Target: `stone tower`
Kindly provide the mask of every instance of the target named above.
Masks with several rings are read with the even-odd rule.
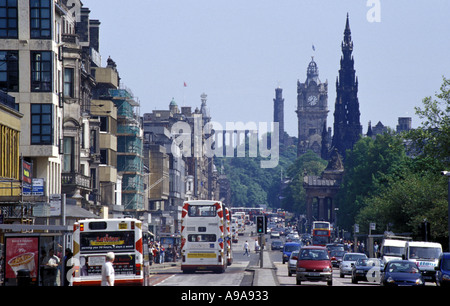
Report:
[[[357,95],[358,91],[358,79],[354,67],[354,59],[352,55],[353,49],[353,42],[351,36],[351,32],[349,24],[349,17],[347,13],[346,24],[344,34],[344,39],[341,46],[343,54],[340,61],[340,68],[336,83],[336,89],[337,93],[335,105],[334,120],[334,134],[332,140],[332,148],[336,148],[341,156],[345,157],[345,153],[347,149],[352,149],[354,145],[358,140],[362,134],[362,126],[360,123],[360,118],[359,103]]]
[[[284,143],[284,100],[282,97],[282,89],[279,87],[275,89],[275,93],[276,93],[274,101],[274,122],[278,122],[279,124],[279,142],[280,144]]]
[[[319,69],[313,57],[307,68],[307,80],[303,83],[297,82],[297,109],[296,111],[298,119],[298,138],[297,157],[303,154],[308,150],[312,150],[321,157],[322,143],[322,133],[327,121],[328,111],[328,82],[322,83],[319,78]]]

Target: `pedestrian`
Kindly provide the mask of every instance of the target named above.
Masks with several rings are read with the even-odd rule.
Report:
[[[64,279],[63,284],[64,286],[68,286],[70,285],[71,277],[72,277],[71,270],[73,267],[74,266],[72,262],[73,254],[70,248],[66,248],[65,252],[64,263]]]
[[[255,239],[255,252],[258,252],[259,250],[259,246],[258,239]]]
[[[104,264],[102,266],[101,275],[102,273],[102,278],[101,285],[104,286],[114,286],[115,276],[114,268],[113,267],[113,263],[115,258],[115,254],[112,252],[108,252],[106,255],[106,259]]]
[[[164,263],[165,261],[165,249],[162,243],[160,243],[160,263]]]
[[[60,263],[60,259],[54,254],[54,250],[53,248],[49,250],[48,256],[45,257],[43,261],[44,267],[44,278],[43,276],[44,282],[44,286],[55,286],[58,284],[56,283],[57,277],[58,267]]]
[[[245,255],[250,256],[249,251],[249,245],[247,240],[244,245],[244,252],[245,250],[244,255],[245,257]]]

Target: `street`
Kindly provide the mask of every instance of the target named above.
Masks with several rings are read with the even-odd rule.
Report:
[[[221,274],[208,271],[189,274],[183,274],[180,268],[180,263],[165,263],[164,265],[154,264],[151,269],[151,273],[149,281],[149,286],[218,286],[222,287],[227,286],[263,286],[268,283],[259,284],[256,278],[258,274],[257,270],[265,270],[267,273],[268,268],[260,269],[259,254],[254,251],[254,242],[257,236],[251,236],[251,232],[255,233],[255,226],[247,226],[244,236],[239,236],[239,243],[233,243],[233,264],[227,268],[226,272]],[[277,281],[270,285],[289,286],[296,286],[296,275],[288,276],[287,263],[282,264],[282,252],[278,250],[270,251],[270,246],[271,242],[270,235],[266,235],[266,239],[265,258],[270,260],[269,264],[265,261],[264,266],[273,266],[273,270]],[[368,287],[379,286],[378,282],[358,282],[358,284],[352,284],[350,275],[340,279],[339,272],[339,268],[333,268],[333,286],[345,286]],[[244,256],[243,246],[246,240],[250,243],[251,251],[250,256]],[[301,286],[327,286],[326,282],[304,282]],[[425,286],[435,286],[435,284],[427,282]],[[276,238],[284,242],[284,237]]]

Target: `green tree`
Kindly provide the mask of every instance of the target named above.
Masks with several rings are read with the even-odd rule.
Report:
[[[352,151],[347,151],[347,156],[344,162],[345,173],[341,187],[336,199],[339,206],[339,223],[345,229],[350,231],[360,210],[367,206],[365,199],[370,196],[379,192],[387,185],[391,179],[401,176],[405,167],[407,167],[408,159],[405,153],[403,143],[401,138],[388,132],[377,136],[375,140],[369,137],[361,138],[355,145]]]
[[[305,173],[309,175],[320,175],[326,167],[327,162],[319,157],[318,155],[311,151],[307,151],[306,153],[298,157],[294,163],[287,169],[287,175],[291,180],[290,182],[283,192],[282,208],[292,212],[304,214],[306,210],[306,194],[303,185],[303,181]]]

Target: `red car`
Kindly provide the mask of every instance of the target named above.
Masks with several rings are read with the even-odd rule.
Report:
[[[311,281],[315,282],[320,281],[326,281],[328,286],[332,286],[332,264],[330,258],[329,258],[327,249],[325,247],[317,246],[305,246],[300,249],[298,257],[296,275],[296,284],[300,286],[302,281]]]

